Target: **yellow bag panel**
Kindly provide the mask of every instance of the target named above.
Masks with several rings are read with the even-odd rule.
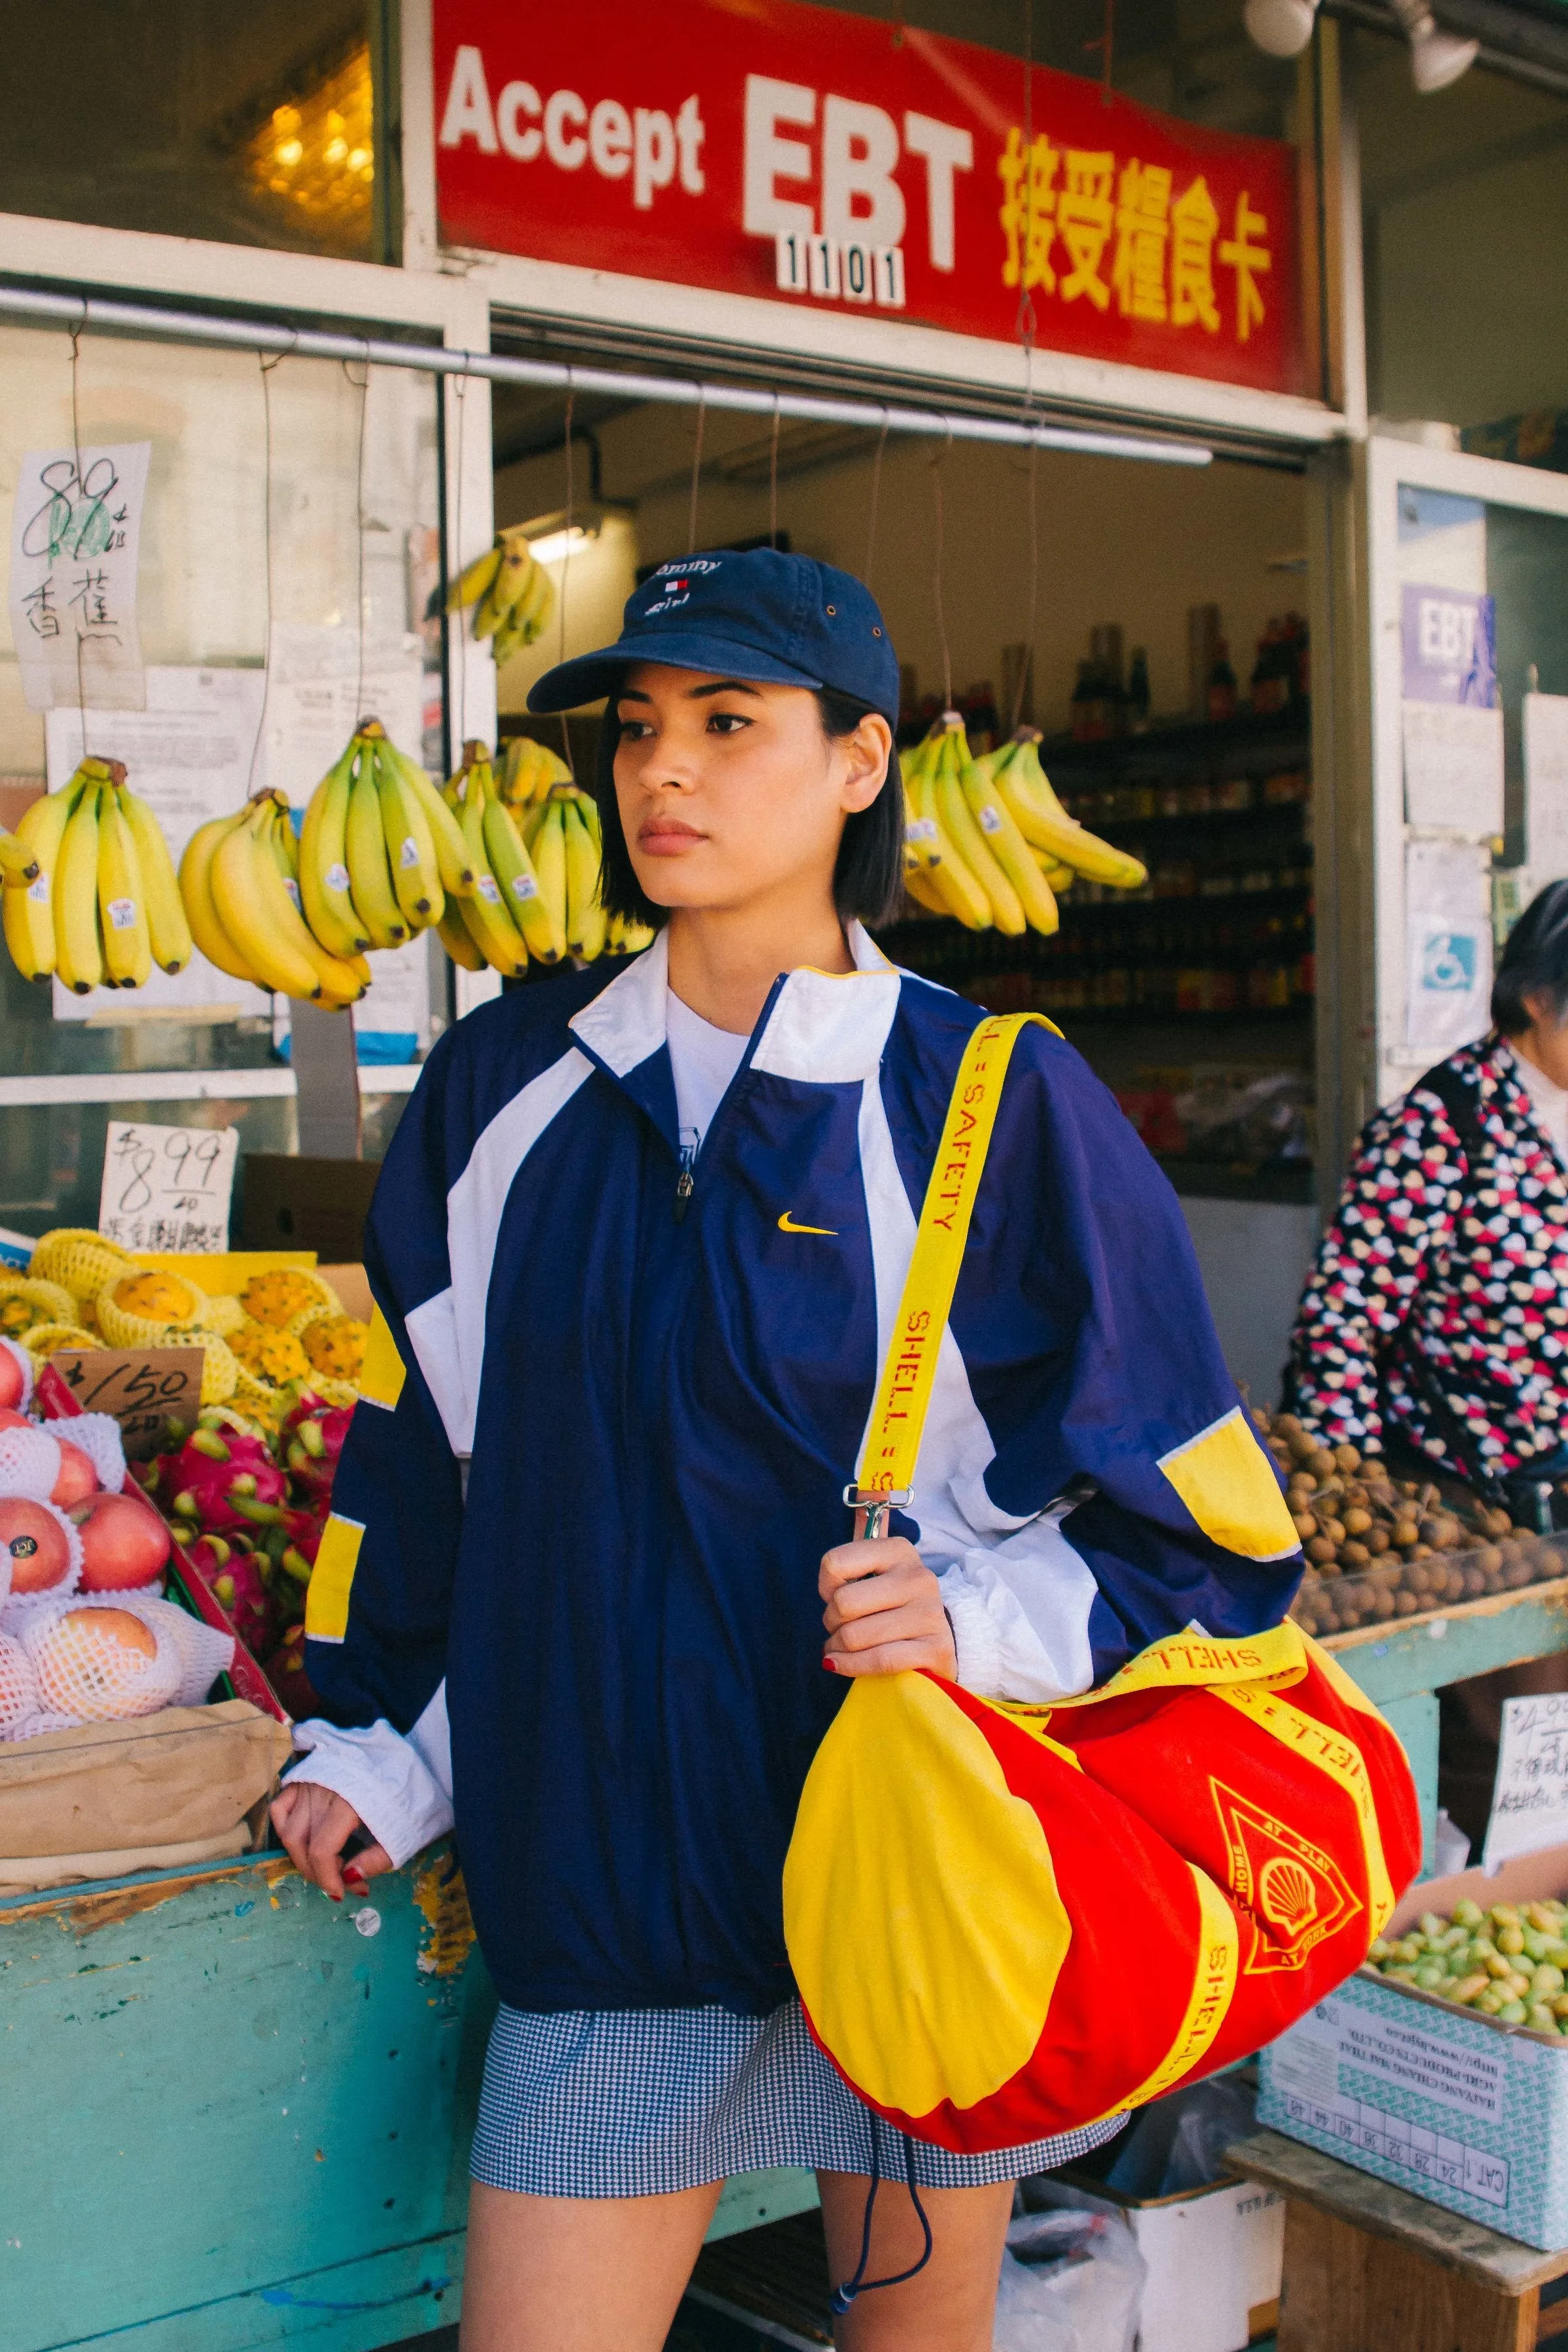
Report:
[[[1287,1558],[1300,1548],[1300,1538],[1272,1467],[1240,1405],[1199,1434],[1160,1458],[1157,1465],[1204,1533],[1222,1548],[1261,1563]]]
[[[341,1643],[345,1635],[350,1596],[364,1528],[363,1525],[333,1512],[327,1519],[306,1594],[305,1630],[309,1638]]]
[[[369,1335],[357,1387],[361,1399],[391,1411],[397,1404],[405,1377],[405,1368],[379,1305],[373,1305]]]
[[[858,1680],[817,1753],[804,1790],[783,1881],[786,1942],[802,1998],[821,2036],[853,2082],[876,2103],[918,2116],[946,2100],[967,2108],[997,2090],[1026,2063],[1038,2042],[1072,1935],[1043,1828],[1033,1808],[1008,1790],[1000,1763],[978,1727],[927,1677],[907,1674]]]

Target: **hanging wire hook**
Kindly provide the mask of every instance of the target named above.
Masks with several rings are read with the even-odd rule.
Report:
[[[87,325],[88,307],[84,297],[81,320],[68,331],[71,349],[70,366],[70,388],[73,454],[73,496],[79,503],[85,499],[82,473],[79,408],[79,339]],[[81,756],[85,759],[88,754],[83,671],[84,636],[79,626],[75,646],[75,663],[78,705],[81,740]]]
[[[272,536],[273,438],[270,402],[270,376],[281,363],[284,352],[269,358],[258,352],[264,412],[264,580],[266,623],[263,660],[263,690],[247,774],[246,799],[253,797],[257,767],[265,736],[265,729],[271,680],[271,642],[273,625],[273,557]]]
[[[932,582],[934,608],[942,667],[944,712],[952,708],[952,678],[951,655],[945,622],[942,589],[944,542],[944,519],[942,469],[952,448],[952,436],[950,421],[942,447],[931,460],[935,517],[935,543]]]
[[[355,702],[356,728],[363,715],[363,709],[365,662],[364,557],[365,518],[364,513],[363,465],[370,366],[369,347],[364,343],[362,360],[364,373],[356,385],[346,359],[340,363],[346,381],[361,392],[356,469],[357,562],[356,565],[357,625],[357,661]]]
[[[890,425],[890,414],[885,404],[882,412],[882,423],[876,447],[873,467],[864,577],[867,586],[870,588],[876,542],[881,468]]]
[[[566,656],[566,617],[568,580],[572,551],[572,535],[574,524],[574,482],[573,436],[574,386],[569,365],[564,416],[565,509],[562,572],[558,601],[559,618],[558,661],[564,662]],[[575,782],[575,769],[566,712],[560,712],[560,724],[566,764]]]
[[[770,549],[776,550],[778,542],[778,463],[780,424],[780,393],[775,389],[771,436],[769,488],[770,503]]]
[[[456,468],[452,557],[460,576],[463,566],[462,506],[464,480],[467,374],[456,371],[449,380],[458,403]],[[458,723],[455,767],[461,762],[466,734],[466,699],[468,645],[461,604],[456,613]],[[451,660],[450,618],[446,623],[447,630],[447,661]]]
[[[689,503],[688,555],[695,554],[697,546],[698,499],[705,420],[706,385],[699,386],[699,394]]]

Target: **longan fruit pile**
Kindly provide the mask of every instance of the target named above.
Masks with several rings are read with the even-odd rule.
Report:
[[[1321,1633],[1397,1619],[1542,1581],[1563,1573],[1563,1554],[1552,1545],[1514,1527],[1508,1514],[1470,1495],[1448,1504],[1436,1481],[1394,1480],[1383,1460],[1346,1444],[1329,1448],[1292,1413],[1252,1415],[1268,1451],[1287,1480],[1287,1499],[1310,1569],[1291,1614],[1310,1633]]]

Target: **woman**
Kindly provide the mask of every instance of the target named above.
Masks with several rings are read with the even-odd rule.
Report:
[[[1495,977],[1490,1033],[1452,1055],[1367,1124],[1302,1300],[1292,1338],[1287,1401],[1328,1445],[1346,1443],[1458,1475],[1511,1511],[1516,1521],[1549,1529],[1552,1485],[1568,1467],[1568,881],[1540,892],[1511,933]]]
[[[387,1156],[366,1238],[379,1315],[308,1619],[310,1674],[335,1719],[299,1727],[307,1753],[274,1816],[299,1867],[339,1897],[344,1843],[364,1824],[363,1874],[400,1864],[456,1818],[479,1936],[500,1996],[476,2137],[463,2326],[466,2352],[657,2352],[729,2172],[786,2163],[816,2167],[836,2279],[856,2270],[872,2156],[868,2115],[807,2038],[782,1942],[780,1875],[804,1775],[850,1678],[924,1666],[984,1693],[1041,1700],[1090,1686],[1151,1640],[1191,1622],[1238,1633],[1277,1622],[1296,1582],[1295,1538],[1250,1425],[1237,1471],[1237,1395],[1218,1351],[1177,1204],[1113,1103],[1069,1046],[1035,1027],[1017,1045],[942,1353],[912,1507],[897,1541],[856,1542],[843,1504],[973,1005],[890,967],[861,927],[898,901],[904,819],[892,740],[899,668],[869,593],[842,572],[775,551],[710,553],[663,567],[630,599],[618,645],[552,671],[532,692],[536,709],[609,697],[597,782],[607,904],[662,926],[656,945],[612,978],[597,969],[510,994],[456,1025],[434,1054]],[[839,2339],[860,2352],[981,2352],[1015,2178],[1097,2144],[1106,2126],[984,2158],[914,2151],[936,2249],[918,2275],[852,2305]],[[903,2188],[877,2204],[868,2269],[878,2279],[918,2263],[921,2226]],[[1200,1525],[1159,1465],[1218,1430],[1229,1482],[1182,1475]],[[1261,1494],[1285,1532],[1261,1563],[1225,1541]]]

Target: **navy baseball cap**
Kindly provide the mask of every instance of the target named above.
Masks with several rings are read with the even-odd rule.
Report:
[[[537,680],[527,697],[530,711],[542,713],[573,709],[615,692],[628,665],[644,662],[750,681],[836,689],[861,701],[897,725],[900,704],[899,667],[880,612],[868,589],[849,573],[805,556],[766,549],[738,551],[720,549],[660,564],[625,604],[621,635],[614,646],[560,663]]]

